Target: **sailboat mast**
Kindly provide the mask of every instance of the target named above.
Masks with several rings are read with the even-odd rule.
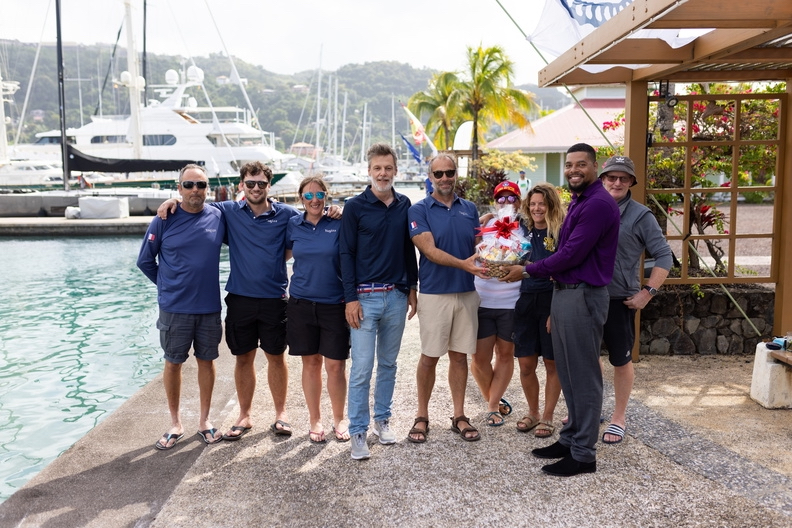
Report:
[[[345,139],[346,111],[347,111],[347,98],[348,92],[344,92],[344,103],[342,115],[341,132],[340,160],[344,160],[345,159],[344,155]]]
[[[140,113],[140,96],[138,59],[137,54],[132,23],[131,0],[125,0],[125,6],[127,41],[127,58],[128,70],[130,78],[128,82],[129,95],[130,99],[130,127],[128,133],[133,149],[133,159],[140,159],[142,151],[141,146]]]
[[[365,155],[366,147],[365,149],[366,141],[366,131],[367,109],[367,101],[364,105],[364,110],[362,126],[361,145],[361,163],[365,163]]]
[[[317,97],[316,122],[316,130],[314,146],[314,159],[318,159],[319,155],[320,135],[321,104],[322,90],[321,92],[322,78],[321,64],[322,58],[322,48],[320,45],[320,54],[318,74]]]
[[[63,178],[64,190],[68,192],[70,175],[69,162],[67,147],[66,127],[65,104],[64,75],[64,66],[62,45],[60,0],[56,0],[56,35],[58,87],[60,128],[61,138],[61,148],[63,168],[64,173]]]

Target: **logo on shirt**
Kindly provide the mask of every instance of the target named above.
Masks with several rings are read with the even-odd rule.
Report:
[[[418,225],[417,222],[413,221],[410,224],[410,229],[413,230],[417,229]]]
[[[279,221],[276,219],[270,219],[266,221],[268,222],[266,223],[276,223]]]
[[[337,229],[325,229],[324,231],[327,233],[333,233],[337,232]]]
[[[157,236],[153,233],[150,233],[148,236],[148,241],[151,242],[155,241],[156,237]]]
[[[205,232],[212,233],[218,232],[217,231],[217,229],[207,228],[205,228]]]

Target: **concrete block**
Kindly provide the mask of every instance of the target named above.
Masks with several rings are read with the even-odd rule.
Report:
[[[81,213],[81,218],[107,219],[108,218],[125,218],[129,217],[129,202],[127,197],[87,197],[83,196],[79,198],[79,206]]]
[[[775,409],[780,408],[792,408],[792,367],[777,361],[771,357],[769,349],[762,343],[758,343],[755,350],[755,356],[750,397],[765,408]]]

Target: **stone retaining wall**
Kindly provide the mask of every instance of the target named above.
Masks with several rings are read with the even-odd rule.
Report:
[[[678,287],[661,290],[641,313],[640,338],[640,354],[676,355],[707,354],[753,354],[758,342],[771,337],[773,324],[775,291],[767,289],[727,286],[728,290],[759,332],[758,336],[721,288],[701,287],[704,297],[698,298],[691,289]]]

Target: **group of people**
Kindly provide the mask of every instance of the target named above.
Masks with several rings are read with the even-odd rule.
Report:
[[[154,447],[169,450],[184,435],[179,406],[181,367],[192,347],[197,360],[201,410],[198,432],[204,442],[237,441],[252,429],[251,408],[256,382],[255,360],[257,348],[264,350],[276,418],[270,427],[276,435],[292,435],[285,408],[288,375],[284,351],[302,358],[302,386],[309,415],[309,440],[326,442],[320,409],[323,364],[333,417],[332,435],[339,441],[349,441],[352,460],[370,458],[367,434],[369,427],[383,445],[397,442],[390,423],[398,357],[406,319],[419,315],[421,350],[416,376],[417,411],[407,441],[424,444],[430,432],[429,406],[440,358],[447,355],[452,410],[451,429],[467,442],[482,438],[464,409],[469,366],[488,408],[486,425],[501,426],[512,409],[504,397],[518,357],[520,379],[529,409],[516,428],[543,438],[554,435],[553,412],[563,390],[569,414],[557,443],[532,451],[538,457],[562,459],[542,470],[562,477],[596,470],[594,445],[598,439],[602,399],[602,377],[599,353],[603,335],[615,369],[616,408],[602,441],[615,444],[625,437],[625,411],[634,376],[631,363],[634,311],[643,307],[662,284],[670,266],[670,251],[656,221],[646,208],[630,199],[629,187],[637,182],[633,163],[626,157],[608,159],[598,180],[595,149],[581,143],[568,150],[564,174],[574,197],[566,214],[553,185],[539,184],[525,191],[520,184],[504,181],[494,189],[495,206],[513,205],[532,250],[527,265],[503,266],[501,279],[491,278],[477,260],[478,228],[495,220],[491,214],[480,218],[475,204],[456,195],[457,168],[455,158],[441,152],[428,165],[433,192],[414,204],[392,187],[397,171],[397,154],[388,144],[377,143],[367,150],[370,185],[341,209],[327,206],[329,191],[321,177],[309,177],[300,182],[299,193],[304,212],[268,198],[272,171],[261,163],[248,163],[239,170],[243,200],[204,204],[209,181],[202,167],[188,164],[179,175],[180,201],[165,201],[148,229],[137,264],[157,286],[160,312],[157,324],[166,361],[164,381],[172,425]],[[208,286],[218,279],[220,246],[229,245],[230,273],[226,289],[226,343],[236,359],[235,378],[240,413],[234,425],[223,434],[211,425],[208,416],[222,326],[219,288]],[[641,289],[638,264],[645,248],[657,260],[647,285]],[[547,371],[544,412],[539,412],[539,383],[536,372],[540,354]],[[288,297],[286,260],[294,258]],[[369,403],[375,359],[373,422]],[[347,384],[345,360],[352,359]],[[344,428],[345,399],[350,420]]]

